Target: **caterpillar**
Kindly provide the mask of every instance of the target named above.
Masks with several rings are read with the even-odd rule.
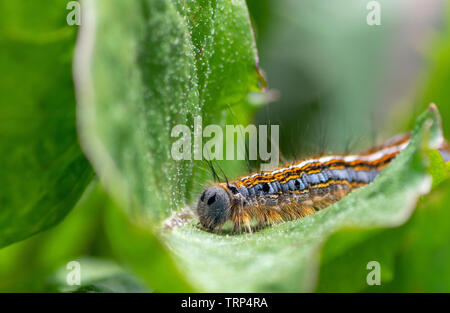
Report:
[[[314,213],[345,197],[351,191],[371,183],[375,178],[410,142],[410,134],[403,134],[393,138],[380,146],[359,154],[343,155],[327,155],[301,160],[290,165],[280,167],[271,171],[264,171],[237,178],[233,181],[224,183],[217,183],[209,187],[202,192],[197,204],[197,213],[201,226],[205,229],[211,231],[216,229],[220,231],[225,222],[231,221],[233,225],[233,232],[240,232],[245,230],[251,233],[255,223],[257,228],[304,217]]]

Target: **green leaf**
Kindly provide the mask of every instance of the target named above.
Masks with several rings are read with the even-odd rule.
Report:
[[[105,250],[105,237],[102,230],[102,214],[104,203],[104,193],[95,179],[86,189],[78,203],[63,221],[54,227],[13,245],[3,248],[0,253],[0,291],[19,292],[46,292],[55,290],[49,283],[47,278],[54,273],[56,269],[64,266],[69,262],[89,253],[97,246],[101,247],[97,254]]]
[[[384,287],[380,291],[391,292],[450,292],[450,270],[448,266],[450,259],[450,229],[447,224],[450,218],[450,180],[448,179],[435,190],[424,198],[419,204],[415,214],[402,228],[403,238],[404,238],[401,249],[395,260],[395,275],[392,281]]]
[[[411,143],[377,178],[372,184],[357,190],[335,204],[317,213],[298,220],[277,225],[252,234],[225,236],[206,232],[199,229],[192,224],[179,227],[164,233],[169,246],[176,256],[182,270],[192,283],[200,290],[206,291],[261,292],[276,292],[311,291],[315,288],[321,248],[329,236],[343,228],[377,228],[394,227],[402,224],[409,218],[420,196],[429,191],[431,184],[431,179],[427,171],[424,152],[429,142],[433,142],[439,134],[439,117],[436,108],[431,108],[418,119]],[[344,253],[351,247],[366,239],[346,233],[338,246],[327,246],[324,255],[325,261]],[[383,256],[383,249],[389,250],[380,246],[379,255]],[[365,277],[356,277],[365,285]],[[384,275],[389,277],[393,274],[385,270]],[[362,270],[366,273],[365,266]]]
[[[70,215],[61,223],[55,227],[14,245],[2,249],[0,255],[0,291],[11,292],[119,292],[165,291],[188,291],[193,290],[180,274],[171,257],[158,238],[146,226],[133,224],[124,213],[109,196],[95,179]],[[70,261],[77,261],[81,263],[82,286],[67,286],[66,277],[69,272],[66,267]],[[93,255],[101,260],[92,259]],[[133,272],[141,276],[135,276]]]
[[[114,253],[120,261],[127,265],[155,292],[192,292],[192,287],[180,273],[175,264],[172,257],[156,235],[150,230],[152,229],[149,224],[142,221],[137,223],[129,218],[125,213],[124,208],[117,205],[112,199],[108,198],[108,209],[106,219],[106,229],[110,244]]]
[[[191,195],[194,176],[204,175],[195,170],[193,161],[176,161],[171,157],[172,129],[177,124],[187,125],[192,129],[194,117],[202,115],[204,124],[213,117],[222,124],[225,118],[216,116],[226,107],[244,101],[249,91],[260,89],[265,83],[258,69],[256,50],[244,0],[228,1],[223,0],[207,1],[145,0],[138,1],[100,0],[84,1],[84,16],[78,48],[76,67],[82,144],[101,179],[111,194],[126,207],[142,208],[146,215],[155,220],[168,216],[171,209],[181,207]]]
[[[449,174],[445,163],[439,151],[437,150],[430,149],[427,151],[430,162],[434,166],[430,167],[429,172],[433,179],[433,188],[437,186],[446,179],[448,178]]]
[[[0,9],[2,16],[0,23],[0,67],[2,71],[0,78],[0,132],[2,136],[0,142],[0,161],[2,165],[2,172],[0,176],[0,248],[28,237],[60,222],[72,208],[93,176],[92,169],[79,148],[76,131],[74,91],[71,72],[73,51],[77,29],[66,24],[66,1],[40,2],[27,3],[15,1],[0,0]]]
[[[400,227],[392,229],[365,230],[357,229],[339,231],[328,240],[324,248],[325,253],[322,258],[319,281],[317,291],[322,292],[356,292],[360,291],[371,292],[448,292],[450,288],[448,283],[450,275],[447,264],[450,260],[450,251],[449,232],[447,224],[449,216],[449,187],[450,180],[447,179],[444,183],[420,200],[418,206],[410,220]],[[366,277],[369,272],[366,268],[367,262],[376,261],[380,263],[381,281],[381,286],[367,286]],[[354,238],[358,239],[356,243]]]

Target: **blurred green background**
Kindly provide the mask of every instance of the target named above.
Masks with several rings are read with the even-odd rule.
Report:
[[[154,232],[132,227],[125,221],[116,199],[111,199],[100,183],[80,146],[77,132],[75,87],[73,81],[72,64],[78,27],[66,24],[66,1],[58,0],[45,2],[0,0],[0,70],[0,127],[1,133],[0,158],[3,168],[0,178],[1,191],[0,225],[2,232],[0,255],[0,291],[74,291],[79,287],[68,287],[65,282],[66,264],[73,259],[83,263],[83,285],[79,291],[184,291],[192,289]],[[450,7],[444,0],[422,1],[381,1],[381,26],[367,26],[367,1],[349,0],[344,2],[309,0],[246,0],[259,54],[259,65],[268,81],[268,90],[265,96],[251,94],[241,116],[239,106],[233,107],[239,120],[251,119],[255,124],[280,124],[280,152],[289,160],[318,153],[365,149],[399,132],[410,131],[416,117],[433,101],[441,112],[445,137],[450,137]],[[449,236],[444,232],[434,237],[433,230],[437,222],[444,231],[449,223],[449,184],[445,183],[426,199],[421,200],[417,213],[406,225],[379,235],[404,240],[389,253],[396,275],[386,276],[390,283],[381,291],[450,291],[450,273],[445,261],[450,258]],[[339,263],[348,260],[336,258],[320,273],[317,285],[318,291],[371,291],[364,286],[329,284],[330,280],[340,280]],[[221,162],[227,173],[243,174],[245,166]],[[195,198],[203,184],[196,184],[186,198]],[[418,261],[411,265],[407,260],[418,257]],[[139,261],[135,256],[140,254],[147,259]],[[428,268],[439,270],[430,276]],[[237,116],[227,116],[232,122]]]

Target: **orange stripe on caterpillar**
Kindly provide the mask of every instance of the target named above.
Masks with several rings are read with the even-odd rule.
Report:
[[[255,224],[259,227],[304,217],[326,207],[331,204],[341,199],[353,190],[372,182],[381,170],[390,163],[392,159],[409,144],[410,134],[394,137],[383,145],[360,154],[323,156],[302,160],[287,166],[280,167],[274,170],[255,173],[237,179],[228,183],[218,183],[206,189],[201,195],[197,205],[197,212],[201,225],[208,230],[220,229],[226,221],[231,221],[234,226],[233,231],[238,232],[245,230],[251,232]]]

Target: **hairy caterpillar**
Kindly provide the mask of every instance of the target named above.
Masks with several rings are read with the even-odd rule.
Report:
[[[323,156],[301,160],[291,165],[280,167],[272,171],[267,171],[251,174],[226,183],[218,183],[204,190],[199,199],[197,206],[197,212],[201,225],[208,230],[220,229],[226,221],[230,221],[234,224],[233,231],[238,232],[245,230],[252,232],[252,223],[256,222],[259,227],[270,224],[301,218],[314,213],[341,199],[353,190],[372,182],[381,170],[385,167],[409,144],[410,134],[405,134],[394,137],[383,145],[360,154],[327,156]]]

